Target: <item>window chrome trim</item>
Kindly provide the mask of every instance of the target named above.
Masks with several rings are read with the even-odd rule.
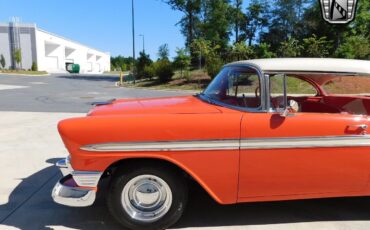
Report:
[[[212,139],[188,141],[170,141],[148,142],[119,142],[94,144],[82,146],[80,149],[85,151],[96,152],[137,152],[160,151],[192,151],[227,150],[252,149],[276,149],[299,148],[317,148],[340,147],[363,147],[370,146],[370,135],[355,135],[351,136],[327,136],[297,137],[269,138],[254,138],[232,139]]]

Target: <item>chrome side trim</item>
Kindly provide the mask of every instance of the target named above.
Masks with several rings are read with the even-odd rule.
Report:
[[[138,151],[182,151],[205,150],[235,150],[239,149],[240,144],[238,139],[228,139],[224,140],[201,140],[193,141],[171,141],[149,142],[127,142],[109,143],[95,144],[82,146],[80,149],[82,150],[96,152],[115,152]]]
[[[319,137],[321,136],[313,137],[306,137],[284,138],[260,138],[242,139],[240,149],[268,149],[291,148],[315,148],[338,147],[353,147],[370,146],[370,135],[362,135],[360,136],[333,136]]]
[[[67,175],[67,176],[61,179],[54,187],[52,191],[52,197],[53,199],[56,203],[68,206],[77,207],[84,207],[92,205],[94,203],[96,196],[96,192],[92,187],[91,189],[85,188],[75,187],[64,184],[67,180],[71,179],[71,175]]]
[[[80,149],[82,150],[94,152],[122,152],[145,151],[194,151],[217,150],[227,150],[250,149],[266,149],[289,148],[313,148],[336,147],[353,147],[370,146],[370,135],[359,135],[355,136],[327,136],[323,137],[319,136],[308,137],[264,138],[230,139],[222,140],[213,140],[215,139],[207,140],[183,141],[171,141],[149,142],[127,142],[107,143],[87,145],[81,147]]]

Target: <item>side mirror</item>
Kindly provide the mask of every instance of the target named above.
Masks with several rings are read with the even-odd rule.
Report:
[[[288,107],[287,106],[281,114],[280,112],[280,116],[282,117],[286,117],[290,116],[290,108]]]
[[[299,106],[297,102],[293,100],[289,100],[288,103],[288,104],[284,110],[280,115],[281,117],[285,117],[294,116],[297,111],[299,110]]]

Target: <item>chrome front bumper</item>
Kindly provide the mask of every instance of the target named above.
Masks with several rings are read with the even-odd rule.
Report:
[[[98,183],[103,172],[87,171],[74,171],[69,162],[69,158],[57,161],[56,166],[58,166],[62,172],[63,178],[57,182],[53,189],[52,193],[52,197],[55,202],[64,205],[75,207],[83,207],[92,205],[95,201],[97,188]]]

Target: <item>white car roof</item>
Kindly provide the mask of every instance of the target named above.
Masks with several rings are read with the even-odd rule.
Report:
[[[282,72],[332,72],[351,73],[355,73],[370,74],[370,61],[363,60],[345,59],[323,58],[273,58],[269,59],[256,59],[234,62],[230,65],[239,64],[248,64],[253,65],[265,72],[275,72],[273,71]]]

